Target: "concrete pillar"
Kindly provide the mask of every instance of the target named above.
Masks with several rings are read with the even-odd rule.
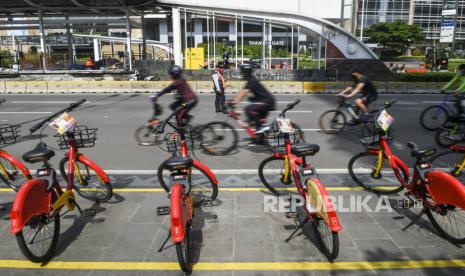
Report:
[[[235,21],[233,22],[229,22],[229,41],[236,41],[236,23]]]
[[[128,60],[129,66],[129,70],[132,71],[132,51],[131,47],[132,41],[132,31],[130,21],[129,14],[130,13],[126,12],[126,24],[127,40],[126,44],[127,50]]]
[[[67,38],[68,54],[69,58],[68,56],[69,63],[68,61],[68,68],[69,66],[69,65],[74,63],[73,46],[72,48],[73,41],[71,31],[69,18],[69,14],[66,14],[66,30]],[[67,67],[66,69],[68,69]]]
[[[182,67],[183,66],[182,49],[181,27],[181,21],[179,8],[173,7],[172,10],[172,15],[173,37],[173,50],[174,60],[175,64]]]
[[[408,23],[409,25],[413,25],[414,23],[415,4],[415,0],[410,0],[409,15]]]
[[[166,19],[160,19],[159,24],[160,42],[163,43],[168,43],[168,24]]]
[[[40,46],[41,50],[40,52],[42,64],[42,68],[44,72],[46,69],[46,62],[45,51],[46,53],[45,46],[45,35],[43,19],[43,12],[40,8],[38,13],[39,17],[39,28],[40,42]]]
[[[101,59],[100,56],[100,50],[99,39],[95,38],[93,40],[94,56],[94,60],[97,61]]]
[[[147,48],[146,44],[145,27],[145,20],[144,13],[142,10],[141,16],[141,20],[142,44],[142,60],[146,60],[147,58]]]
[[[195,19],[194,20],[194,47],[197,47],[197,45],[203,43],[203,19],[197,18]]]

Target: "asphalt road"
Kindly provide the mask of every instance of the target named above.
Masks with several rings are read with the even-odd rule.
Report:
[[[144,123],[151,114],[151,107],[147,94],[107,94],[31,95],[2,95],[8,101],[0,107],[0,123],[21,123],[23,138],[21,142],[8,147],[8,151],[17,156],[33,148],[38,141],[38,135],[28,136],[28,130],[34,122],[67,105],[85,97],[89,102],[72,114],[80,124],[99,128],[97,146],[82,151],[108,170],[154,170],[169,155],[155,147],[142,147],[137,145],[133,137],[135,128]],[[363,150],[358,138],[359,128],[353,126],[340,135],[330,135],[319,132],[318,118],[324,111],[335,107],[335,97],[331,95],[278,95],[278,109],[282,109],[289,103],[299,98],[303,101],[287,116],[304,129],[307,142],[319,144],[321,148],[320,153],[311,160],[317,169],[346,169],[348,161],[354,154]],[[434,133],[422,129],[418,120],[420,112],[429,105],[442,100],[442,96],[422,95],[381,95],[376,105],[380,107],[385,100],[394,98],[398,100],[391,112],[396,119],[394,125],[396,138],[392,147],[394,152],[411,164],[409,153],[405,146],[408,141],[414,141],[421,145],[434,144]],[[221,157],[208,156],[198,153],[198,158],[214,170],[249,169],[257,168],[259,163],[269,154],[247,148],[247,141],[242,141],[240,149],[232,155]],[[225,116],[214,113],[214,97],[210,95],[201,95],[199,104],[194,111],[194,123],[202,123],[227,120],[239,129],[235,122]],[[43,140],[52,147],[58,146],[52,129],[48,128],[44,133]],[[164,116],[168,115],[168,106],[172,97],[168,95],[162,98],[162,104],[166,106]],[[245,133],[240,131],[241,138],[245,138]],[[54,163],[58,162],[59,158],[55,158]],[[244,102],[239,107],[246,106]],[[277,112],[270,115],[277,116]]]

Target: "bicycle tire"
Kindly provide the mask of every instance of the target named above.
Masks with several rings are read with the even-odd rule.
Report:
[[[329,236],[330,234],[331,245],[328,246],[325,242],[325,238],[323,236],[320,225],[323,223],[326,227],[328,227],[324,219],[320,218],[316,215],[313,215],[312,224],[314,229],[317,242],[322,252],[328,260],[328,261],[332,262],[338,257],[339,253],[339,236],[337,232],[330,231]]]
[[[458,142],[463,141],[463,139],[464,138],[455,140],[450,136],[456,135],[457,131],[453,129],[455,127],[451,125],[446,125],[437,131],[435,137],[436,142],[439,146],[444,147],[449,147]]]
[[[460,237],[455,236],[448,231],[452,227],[444,227],[440,225],[439,220],[435,216],[437,213],[440,217],[444,217],[452,212],[457,210],[461,212],[459,217],[463,218],[458,222],[456,217],[454,217],[452,224],[456,226],[460,229],[465,229],[465,210],[459,207],[451,205],[446,205],[442,204],[440,205],[436,205],[433,200],[432,205],[436,207],[436,208],[440,208],[438,213],[432,208],[426,208],[425,212],[430,221],[434,227],[439,233],[443,237],[452,242],[456,244],[465,244],[465,230]],[[429,194],[426,188],[423,191],[423,200],[428,201],[433,198]],[[443,183],[440,185],[444,185]]]
[[[7,174],[6,176],[2,170],[0,170],[0,180],[2,181],[9,187],[15,191],[18,191],[21,185],[25,183],[28,180],[32,179],[31,175],[26,175],[23,171],[19,170],[15,164],[6,159],[2,158],[0,158],[0,162],[4,168],[7,172],[8,176]]]
[[[82,197],[86,199],[91,201],[106,202],[111,199],[113,194],[113,190],[112,186],[110,182],[105,182],[102,178],[98,176],[97,171],[76,159],[82,175],[86,178],[85,181],[88,182],[97,183],[104,188],[100,188],[104,193],[100,192],[101,196],[94,196],[89,192],[85,190],[90,188],[81,188],[81,184],[76,173],[75,172],[74,179],[74,190]],[[64,157],[60,162],[59,167],[61,175],[66,182],[68,173],[67,172],[69,157]],[[87,187],[88,183],[86,183]]]
[[[28,245],[32,243],[26,241],[24,232],[24,228],[34,224],[30,222],[36,219],[40,219],[40,220],[44,219],[45,214],[40,215],[31,217],[25,225],[22,230],[15,235],[20,250],[25,257],[29,260],[35,263],[44,263],[50,260],[53,256],[57,246],[60,233],[60,215],[57,211],[53,219],[54,227],[51,241],[50,246],[46,250],[44,254],[38,255],[31,250]],[[52,202],[54,202],[58,197],[55,191],[52,188]]]
[[[207,196],[209,200],[213,201],[217,198],[218,192],[218,186],[214,183],[212,178],[204,171],[200,169],[197,165],[193,164],[191,169],[197,170],[191,175],[196,175],[200,173],[204,176],[204,180],[200,180],[198,186],[207,186],[201,182],[208,180],[210,188],[206,188],[211,190],[211,195]],[[166,183],[168,179],[165,180],[163,176],[165,175],[169,175],[168,170],[163,169],[163,163],[158,168],[157,173],[157,177],[160,185],[168,194],[170,191],[170,189]],[[200,196],[200,200],[193,200],[196,202],[200,202],[205,199],[201,191],[206,189],[200,190],[195,187],[194,183],[191,190],[193,199],[198,199],[199,195]],[[196,193],[200,191],[200,194]],[[199,173],[195,172],[198,171]],[[166,173],[163,172],[166,171]]]
[[[447,150],[437,154],[432,157],[429,161],[432,167],[438,170],[444,171],[452,175],[463,183],[465,183],[465,175],[464,170],[458,171],[460,163],[465,156],[465,151],[455,150],[450,149],[452,150]]]
[[[337,134],[343,131],[347,123],[347,119],[343,112],[339,110],[328,110],[321,115],[319,119],[319,124],[320,128],[324,133],[329,134]],[[329,120],[331,125],[327,126],[325,125],[324,121],[325,117],[329,117],[330,119]],[[336,124],[335,120],[338,120],[337,125],[341,126],[340,127],[334,129],[332,128],[333,124]],[[341,122],[338,121],[340,120]]]
[[[158,145],[161,143],[160,136],[154,131],[154,127],[150,125],[145,125],[137,128],[134,133],[134,137],[137,143],[142,146],[151,146]]]
[[[190,264],[191,259],[190,246],[190,232],[191,228],[189,224],[190,223],[186,223],[186,227],[185,236],[183,241],[179,243],[176,243],[176,251],[179,265],[180,265],[182,271],[187,273],[191,271]]]
[[[221,156],[226,155],[230,153],[237,148],[238,144],[238,134],[236,130],[229,123],[216,121],[215,122],[211,122],[201,126],[202,140],[202,148],[207,154],[217,156]],[[231,133],[232,141],[224,147],[218,148],[215,147],[218,141],[223,141],[228,133]]]
[[[430,131],[434,131],[437,130],[446,124],[450,116],[449,112],[445,108],[440,105],[433,105],[423,110],[420,116],[420,123],[423,128]],[[437,118],[441,118],[443,116],[444,116],[443,120],[439,119],[438,124],[432,125],[426,119],[430,118],[434,120],[438,120]],[[440,113],[439,115],[436,113]],[[429,113],[432,112],[431,114]]]
[[[296,186],[291,184],[294,183],[294,180],[291,172],[287,180],[287,181],[283,178],[284,158],[271,156],[263,160],[260,164],[258,170],[259,177],[264,186],[271,192],[277,196],[288,194],[287,190],[292,189]],[[269,168],[264,169],[268,164],[273,161],[279,161],[274,165],[269,165]],[[265,170],[271,170],[269,175],[274,175],[271,177],[264,177],[269,173],[265,173]],[[277,186],[276,188],[273,186]],[[282,165],[279,164],[282,163]]]
[[[395,176],[388,181],[392,183],[395,182],[396,186],[392,186],[392,190],[388,189],[385,187],[379,186],[379,188],[373,187],[372,185],[366,184],[366,180],[360,180],[360,177],[356,177],[359,173],[354,169],[354,165],[357,160],[362,158],[366,156],[372,156],[376,159],[373,160],[377,162],[378,156],[367,152],[362,152],[353,156],[350,160],[348,166],[349,174],[354,181],[360,186],[369,191],[379,194],[387,195],[391,194],[395,194],[401,191],[405,188],[398,179],[400,173],[401,171],[403,178],[407,183],[409,179],[408,173],[401,166],[397,166],[400,171],[393,171]],[[381,172],[381,177],[377,179],[372,175],[375,163],[371,160],[366,160],[368,164],[364,164],[360,169],[365,176],[367,176],[368,180],[372,179],[377,180],[381,179],[383,174]],[[389,160],[384,155],[383,159],[383,163],[389,166],[388,168],[392,170]]]

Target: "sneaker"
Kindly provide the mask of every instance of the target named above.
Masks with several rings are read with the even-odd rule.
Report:
[[[152,119],[148,121],[149,125],[154,126],[159,124],[160,122],[160,120],[156,119]]]

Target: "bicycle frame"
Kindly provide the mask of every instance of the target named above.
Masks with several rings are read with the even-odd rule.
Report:
[[[0,150],[0,158],[7,160],[23,173],[25,175],[30,176],[30,172],[28,168],[18,160],[5,151],[1,149]],[[8,175],[4,167],[0,162],[0,170],[3,174]]]
[[[231,110],[229,114],[229,117],[233,119],[237,122],[239,126],[243,128],[250,137],[254,139],[258,136],[257,135],[254,129],[249,125],[240,119],[240,115],[235,110]]]

